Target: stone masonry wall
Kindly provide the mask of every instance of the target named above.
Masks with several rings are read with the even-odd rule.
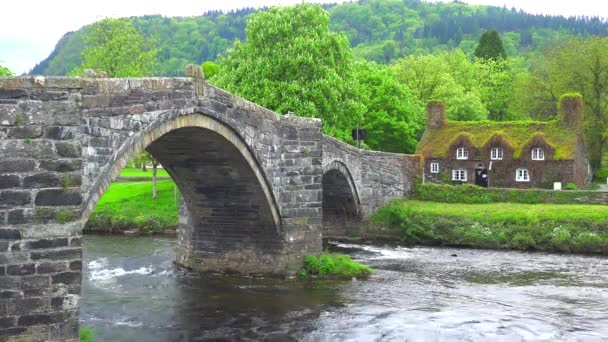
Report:
[[[278,214],[277,221],[283,246],[280,258],[284,269],[295,267],[306,254],[321,252],[321,197],[322,147],[319,120],[283,117],[194,78],[106,79],[54,77],[0,77],[0,339],[7,337],[37,340],[77,340],[82,260],[81,235],[83,226],[99,198],[130,159],[171,127],[179,128],[201,117],[213,118],[212,128],[231,131],[243,141],[251,155],[257,177],[266,181],[267,194]]]
[[[413,187],[422,170],[420,164],[422,159],[418,156],[361,150],[328,136],[323,136],[323,163],[325,167],[337,161],[345,165],[352,176],[359,199],[360,207],[359,211],[363,220],[368,219],[375,210],[393,200],[407,195]],[[324,168],[324,172],[330,171]]]

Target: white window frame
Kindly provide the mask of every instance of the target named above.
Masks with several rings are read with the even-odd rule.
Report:
[[[457,148],[456,152],[456,156],[458,160],[467,160],[468,158],[468,149],[463,147],[459,147],[461,148]]]
[[[544,148],[533,148],[531,151],[531,156],[532,160],[545,160]]]
[[[453,170],[452,171],[452,180],[455,181],[461,181],[466,182],[467,180],[467,170],[465,169],[455,169]]]
[[[503,148],[492,148],[491,151],[491,160],[502,160],[503,158],[504,151]]]
[[[435,162],[432,162],[430,165],[430,172],[433,173],[439,173],[439,163]]]
[[[529,182],[530,180],[529,172],[528,169],[522,168],[518,168],[516,171],[516,181],[519,182]]]

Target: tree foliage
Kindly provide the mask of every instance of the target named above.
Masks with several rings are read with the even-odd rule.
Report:
[[[0,76],[13,76],[14,74],[8,68],[3,66],[0,63]]]
[[[505,59],[507,55],[502,42],[501,38],[496,30],[491,30],[483,33],[481,37],[478,45],[474,52],[474,56],[480,59],[490,60],[494,60]]]
[[[509,56],[528,56],[538,52],[545,46],[553,43],[569,35],[608,35],[608,23],[598,18],[581,17],[569,18],[531,14],[516,10],[500,7],[467,5],[462,2],[425,2],[417,0],[367,0],[326,6],[331,18],[330,29],[334,32],[344,32],[349,40],[355,56],[381,63],[393,62],[403,56],[429,54],[459,48],[468,56],[472,56],[482,33],[488,30],[497,30],[502,38],[504,48]],[[157,75],[173,76],[182,75],[185,65],[213,61],[237,40],[244,40],[246,21],[254,9],[245,9],[224,13],[215,11],[199,16],[183,17],[143,16],[128,19],[138,31],[148,37],[156,37],[159,62],[153,72]],[[91,26],[87,26],[78,31],[67,33],[58,43],[51,55],[32,70],[32,74],[64,75],[75,67],[81,64],[80,53],[84,45],[83,38]]]
[[[84,69],[93,69],[106,72],[111,77],[138,77],[152,74],[155,65],[157,52],[152,42],[136,30],[131,21],[123,18],[119,19],[108,18],[93,24],[83,39],[85,46],[81,53],[82,62],[81,66],[75,69],[71,74],[80,75]]]
[[[280,113],[292,111],[301,116],[322,118],[325,132],[347,140],[354,121],[360,123],[364,109],[358,100],[356,80],[353,76],[352,69],[353,58],[345,35],[329,32],[329,15],[318,5],[303,4],[291,7],[272,8],[265,12],[257,12],[250,17],[246,30],[247,39],[243,42],[237,41],[224,57],[219,59],[220,71],[213,81],[219,86]]]
[[[601,165],[603,152],[607,141],[608,115],[608,48],[608,38],[604,37],[579,38],[573,37],[545,50],[542,56],[535,63],[531,75],[519,84],[515,92],[522,96],[520,107],[526,108],[531,111],[535,110],[541,111],[543,116],[548,118],[555,117],[558,111],[558,100],[562,94],[574,91],[582,94],[585,104],[586,130],[586,143],[588,150],[588,155],[593,170],[596,174]]]

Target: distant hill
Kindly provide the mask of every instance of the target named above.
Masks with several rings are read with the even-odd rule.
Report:
[[[356,55],[366,59],[384,63],[388,63],[404,55],[429,53],[458,47],[471,56],[481,34],[486,30],[495,29],[500,33],[508,54],[527,56],[539,51],[542,47],[568,35],[608,35],[608,23],[596,17],[565,18],[561,16],[534,15],[512,9],[489,6],[468,5],[457,1],[449,3],[428,3],[417,0],[364,0],[357,2],[325,6],[331,16],[331,30],[346,32]],[[247,18],[255,9],[245,9],[226,13],[216,11],[193,17],[175,17],[147,16],[130,18],[144,34],[154,37],[158,42],[160,63],[157,71],[158,75],[181,75],[186,64],[214,60],[237,39],[245,39],[245,29]],[[64,75],[79,64],[83,33],[89,28],[85,27],[79,31],[67,33],[57,44],[55,49],[48,58],[42,61],[32,70],[31,74]]]

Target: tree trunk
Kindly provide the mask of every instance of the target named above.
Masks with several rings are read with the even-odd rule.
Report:
[[[155,160],[153,160],[152,163],[152,180],[153,186],[152,193],[152,197],[155,201],[157,198],[157,170],[158,162]]]

